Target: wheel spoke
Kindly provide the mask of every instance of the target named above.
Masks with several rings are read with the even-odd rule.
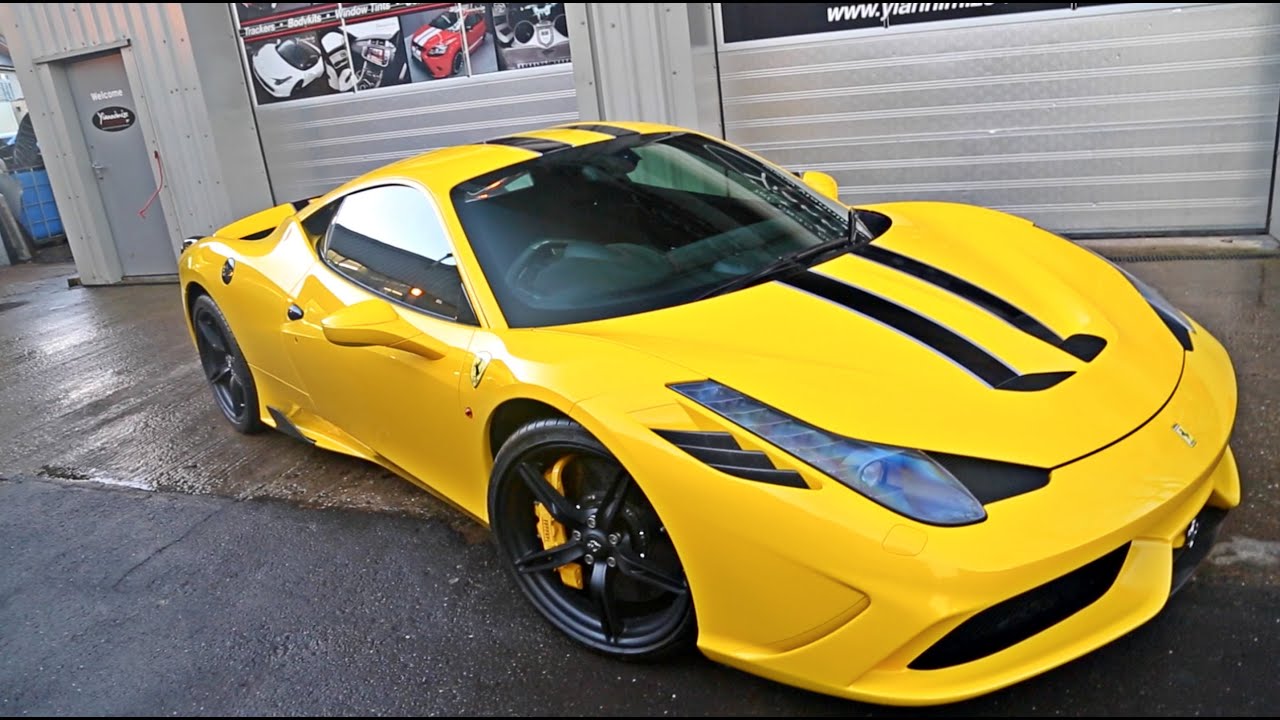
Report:
[[[580,514],[570,503],[567,498],[549,484],[538,469],[530,463],[526,462],[519,464],[517,469],[522,479],[537,501],[543,505],[557,521],[574,525],[580,525]]]
[[[619,547],[615,552],[618,569],[625,575],[637,581],[677,595],[682,595],[688,592],[687,586],[682,578],[674,576],[664,569],[657,566],[649,560]]]
[[[611,582],[609,576],[609,569],[605,563],[599,562],[593,566],[589,583],[589,594],[598,611],[602,630],[607,640],[612,642],[619,636],[622,630],[620,618],[618,616],[615,600],[612,595]]]
[[[515,565],[518,571],[524,573],[535,573],[555,569],[581,558],[585,552],[585,548],[578,542],[572,541],[548,549],[533,551],[516,560]]]
[[[206,319],[202,319],[197,325],[198,332],[210,348],[220,353],[226,353],[227,349],[224,341],[221,332],[212,325],[212,322]]]
[[[622,506],[623,502],[631,483],[630,475],[620,467],[607,491],[598,511],[597,520],[597,527],[606,530],[610,530]]]
[[[216,365],[207,373],[209,382],[213,384],[218,384],[225,380],[231,372],[230,366],[224,363]]]
[[[245,389],[243,383],[237,375],[232,373],[228,381],[227,386],[233,406],[233,410],[238,413],[245,407]]]

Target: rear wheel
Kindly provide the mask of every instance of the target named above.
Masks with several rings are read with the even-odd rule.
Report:
[[[200,295],[193,304],[192,318],[201,365],[217,405],[229,422],[241,433],[253,433],[262,429],[258,408],[258,399],[255,385],[249,368],[225,318],[215,302],[208,295]]]
[[[653,659],[690,647],[696,630],[691,594],[677,553],[656,510],[623,466],[581,426],[565,418],[535,421],[517,430],[498,452],[490,488],[489,507],[493,536],[500,554],[523,592],[549,622],[578,642],[603,654],[630,659]]]

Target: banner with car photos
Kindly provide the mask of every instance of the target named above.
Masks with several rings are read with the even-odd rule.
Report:
[[[730,43],[812,35],[838,31],[894,27],[1013,14],[1053,11],[1073,11],[1082,7],[1125,3],[932,3],[865,2],[859,3],[719,3],[723,43]]]
[[[427,82],[571,62],[568,29],[563,3],[233,3],[235,15],[256,102],[264,105],[414,83]]]

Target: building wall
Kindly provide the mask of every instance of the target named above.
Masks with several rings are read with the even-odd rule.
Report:
[[[719,52],[726,136],[790,167],[826,171],[837,178],[845,201],[861,203],[914,199],[964,202],[1000,208],[1076,235],[1261,232],[1269,218],[1280,88],[1280,4],[1216,3],[1210,4],[1125,4],[905,25],[726,43]],[[792,13],[794,5],[750,4],[750,12]]]
[[[419,83],[372,92],[334,96],[293,103],[257,107],[262,143],[276,200],[286,202],[321,194],[356,176],[390,162],[440,147],[475,142],[509,133],[578,120],[571,65],[565,65],[472,77],[463,82]]]
[[[209,231],[259,207],[269,195],[264,165],[256,147],[256,133],[242,70],[232,54],[230,62],[218,62],[217,45],[235,46],[228,6],[193,3],[8,3],[0,5],[0,29],[10,40],[17,73],[24,89],[69,241],[84,284],[119,282],[121,273],[95,181],[85,161],[84,143],[60,66],[89,53],[117,49],[124,55],[148,151],[159,151],[168,170],[159,198],[177,252],[180,237]],[[201,34],[193,43],[191,27]]]

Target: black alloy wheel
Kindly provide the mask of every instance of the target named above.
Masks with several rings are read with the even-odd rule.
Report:
[[[452,75],[457,76],[463,74],[465,60],[463,56],[463,50],[460,49],[455,55],[452,64]]]
[[[634,660],[657,659],[688,648],[695,636],[696,624],[690,590],[674,546],[653,506],[625,468],[585,429],[567,418],[535,421],[517,430],[503,446],[496,459],[489,495],[490,520],[498,550],[522,591],[546,619],[577,642],[605,655]],[[547,541],[548,524],[555,526],[559,544]],[[540,520],[538,506],[546,513]]]
[[[220,309],[208,295],[202,295],[193,303],[192,318],[198,352],[204,374],[219,408],[230,423],[241,433],[252,433],[261,429],[256,388],[251,373]]]

